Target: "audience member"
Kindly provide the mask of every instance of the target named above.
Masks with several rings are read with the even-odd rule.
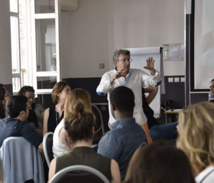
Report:
[[[214,102],[214,80],[213,78],[210,82],[210,87],[209,100],[210,102]]]
[[[146,116],[149,129],[153,140],[175,140],[177,137],[177,131],[176,127],[178,123],[176,122],[174,122],[166,124],[159,125],[158,121],[157,120],[154,116],[154,111],[150,108],[149,104],[152,102],[155,97],[158,90],[158,87],[151,87],[147,88],[142,88],[143,96],[143,109]],[[147,97],[145,97],[145,92],[148,93],[149,93]]]
[[[109,126],[112,126],[113,122],[115,122],[115,120],[112,114],[112,112],[110,108],[110,103],[109,96],[112,90],[117,87],[120,86],[125,86],[133,90],[135,96],[135,100],[134,117],[136,118],[136,122],[140,125],[141,125],[145,132],[147,136],[149,142],[151,142],[152,141],[150,133],[148,128],[146,116],[145,115],[142,108],[142,100],[140,100],[142,97],[142,87],[155,86],[157,85],[160,80],[160,77],[159,72],[154,69],[154,62],[153,58],[148,58],[147,60],[147,64],[148,65],[143,68],[150,70],[150,75],[139,69],[130,69],[130,61],[131,63],[130,55],[130,51],[128,50],[116,50],[113,57],[113,61],[115,65],[115,69],[107,72],[102,76],[100,83],[98,86],[96,92],[97,90],[98,95],[103,95],[107,93],[108,94],[109,110]]]
[[[0,84],[0,119],[2,119],[6,116],[6,112],[5,108],[6,102],[10,97],[10,95],[6,88],[5,88],[3,84]]]
[[[29,111],[29,115],[27,119],[27,121],[38,133],[42,134],[43,127],[42,122],[43,124],[43,117],[44,109],[41,104],[36,103],[35,98],[35,91],[33,87],[31,86],[24,86],[19,90],[18,95],[22,95],[27,97],[28,99],[28,101],[31,107]]]
[[[179,114],[179,123],[177,127],[179,135],[177,142],[177,146],[184,151],[189,159],[192,166],[193,172],[196,177],[195,179],[197,183],[214,183],[214,104],[209,102],[202,102],[189,106],[182,110]]]
[[[92,112],[85,108],[84,100],[79,99],[72,107],[72,109],[68,109],[73,112],[65,115],[65,129],[67,133],[67,137],[68,137],[66,141],[72,152],[63,156],[53,159],[50,166],[49,177],[49,181],[53,176],[53,175],[62,169],[72,165],[84,165],[92,167],[98,170],[106,176],[110,181],[115,182],[120,182],[120,176],[119,169],[118,165],[116,161],[98,154],[91,148],[92,143],[94,134],[94,126],[95,118]]]
[[[91,111],[91,97],[88,91],[78,88],[77,89],[73,89],[66,99],[64,108],[65,114],[65,118],[69,118],[72,115],[74,107],[72,106],[76,105],[76,102],[80,99],[83,101],[85,110],[92,112]],[[63,118],[56,128],[54,132],[53,139],[53,153],[54,157],[58,157],[68,153],[69,151],[65,141],[66,133],[66,132],[64,128],[64,120]]]
[[[112,114],[117,121],[111,124],[112,130],[106,133],[101,139],[98,145],[98,153],[115,160],[118,162],[122,180],[125,177],[128,164],[132,156],[135,151],[142,143],[146,141],[146,136],[140,125],[136,123],[135,118],[133,118],[133,113],[135,105],[135,98],[134,94],[131,89],[124,86],[119,86],[112,91],[110,95],[110,99]]]
[[[71,87],[69,83],[65,81],[60,81],[54,85],[52,93],[52,101],[55,104],[45,110],[44,114],[43,123],[43,134],[47,133],[48,132],[54,132],[55,128],[64,117],[64,104],[67,97],[70,93],[71,91]]]
[[[171,145],[169,142],[163,141],[156,141],[151,144],[142,146],[143,147],[139,148],[133,156],[129,164],[126,177],[124,183],[195,183],[194,178],[189,161],[185,154],[180,150]]]
[[[19,136],[23,137],[31,143],[37,148],[41,151],[42,151],[42,136],[40,135],[32,128],[25,122],[27,120],[29,112],[29,108],[28,99],[24,96],[13,96],[7,101],[6,106],[6,110],[8,114],[9,117],[5,117],[5,118],[0,120],[0,146],[1,146],[4,140],[8,137],[15,136]]]

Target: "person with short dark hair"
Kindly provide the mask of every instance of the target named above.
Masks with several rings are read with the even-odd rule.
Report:
[[[28,99],[24,96],[13,96],[7,101],[6,105],[6,109],[8,116],[3,119],[0,120],[0,146],[1,146],[4,140],[8,137],[15,136],[20,137],[18,136],[23,137],[42,152],[42,136],[40,135],[32,128],[24,121],[26,121],[29,114],[29,108]]]
[[[146,135],[140,125],[136,123],[135,118],[133,118],[133,114],[135,105],[135,98],[134,94],[132,90],[124,86],[119,86],[112,91],[110,95],[111,108],[113,116],[117,120],[112,125],[112,130],[108,131],[101,139],[98,145],[98,153],[104,156],[106,156],[115,160],[118,162],[121,174],[121,178],[124,179],[128,165],[129,161],[137,148],[143,143],[147,141]]]
[[[27,119],[27,121],[38,133],[42,134],[43,128],[43,117],[44,109],[41,104],[36,103],[35,98],[35,91],[33,87],[31,86],[24,86],[19,90],[18,95],[22,95],[27,97],[30,105],[31,106],[29,110],[29,115]]]
[[[157,141],[150,144],[142,146],[143,147],[139,148],[133,156],[130,162],[125,180],[123,183],[195,183],[193,174],[192,172],[190,163],[184,152],[178,149],[173,145],[168,142],[164,141]]]
[[[113,62],[116,68],[107,72],[103,75],[99,84],[96,90],[98,95],[103,95],[108,94],[109,112],[109,123],[110,129],[115,120],[110,109],[110,98],[109,98],[111,91],[115,88],[119,86],[125,86],[129,88],[134,92],[135,98],[134,116],[138,124],[142,127],[146,134],[149,143],[152,142],[152,139],[148,128],[147,119],[142,108],[142,87],[155,86],[159,85],[161,82],[160,74],[154,67],[154,59],[150,56],[146,61],[147,65],[143,68],[149,70],[150,74],[147,73],[139,69],[130,69],[131,58],[130,57],[130,51],[128,50],[119,49],[114,52],[113,58]]]

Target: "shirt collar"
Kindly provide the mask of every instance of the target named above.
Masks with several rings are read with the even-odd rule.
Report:
[[[135,123],[135,118],[125,118],[118,120],[111,124],[111,126],[113,129],[122,127],[126,125],[131,123]]]

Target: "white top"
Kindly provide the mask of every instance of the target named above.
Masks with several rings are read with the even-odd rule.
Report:
[[[139,69],[130,69],[129,73],[126,78],[122,77],[118,78],[114,80],[113,84],[110,83],[110,78],[117,72],[115,69],[105,73],[102,77],[100,83],[97,88],[97,90],[96,90],[99,95],[108,94],[107,99],[108,99],[109,115],[109,124],[111,124],[116,121],[113,117],[112,114],[110,103],[109,93],[115,88],[119,86],[125,86],[129,88],[134,92],[135,98],[134,118],[135,118],[137,123],[141,125],[147,123],[147,119],[144,113],[142,106],[142,87],[147,88],[145,87],[152,86],[156,86],[160,80],[160,75],[158,71],[156,71],[155,75],[150,75],[143,71]]]
[[[59,133],[64,126],[64,117],[60,122],[55,129],[53,136],[53,147],[52,149],[54,158],[64,155],[70,152],[67,147],[66,144],[62,143],[59,138]]]
[[[198,174],[195,178],[196,183],[214,183],[214,166],[210,166]]]

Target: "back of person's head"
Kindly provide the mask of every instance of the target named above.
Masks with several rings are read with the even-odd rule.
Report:
[[[122,55],[126,55],[130,56],[130,51],[129,50],[119,49],[120,50],[116,50],[114,53],[113,57],[113,61],[118,61],[119,60],[119,56]]]
[[[179,137],[177,140],[177,146],[183,150],[189,158],[195,174],[196,175],[204,169],[210,165],[214,163],[214,104],[209,102],[202,102],[189,106],[182,110],[179,114],[179,123],[178,127]]]
[[[134,94],[132,90],[124,86],[120,86],[116,88],[110,93],[110,101],[113,106],[119,111],[122,113],[133,113],[134,108],[135,104],[134,100],[135,100]]]
[[[62,92],[63,89],[67,86],[69,86],[71,88],[70,82],[69,84],[67,81],[59,81],[61,82],[57,82],[54,86],[52,92],[52,101],[53,103],[57,103],[59,99],[58,94]]]
[[[5,96],[5,90],[4,85],[0,83],[0,101],[3,101]]]
[[[24,86],[19,90],[18,95],[22,95],[25,96],[26,92],[30,92],[35,93],[35,91],[33,87],[31,86]]]
[[[130,162],[127,173],[124,183],[195,183],[194,178],[189,161],[184,152],[178,149],[173,145],[169,142],[165,141],[157,141],[147,145],[145,145],[136,151]]]
[[[65,102],[64,110],[65,112],[65,118],[70,118],[72,116],[74,108],[73,106],[76,105],[77,101],[79,101],[80,98],[83,101],[84,105],[84,109],[88,111],[91,111],[91,96],[89,92],[87,90],[79,88],[76,88],[75,90],[74,88],[68,96]]]
[[[68,116],[65,117],[65,129],[67,132],[69,138],[70,136],[71,143],[74,143],[80,140],[81,141],[82,140],[86,141],[93,140],[93,134],[94,136],[93,130],[95,119],[95,118],[92,112],[86,109],[84,102],[82,99],[77,99],[75,103],[72,106],[72,114]]]
[[[27,101],[28,101],[27,97],[23,96],[13,96],[7,101],[6,105],[6,109],[7,113],[9,116],[9,117],[14,118],[18,117],[21,111],[26,111],[27,105]]]

